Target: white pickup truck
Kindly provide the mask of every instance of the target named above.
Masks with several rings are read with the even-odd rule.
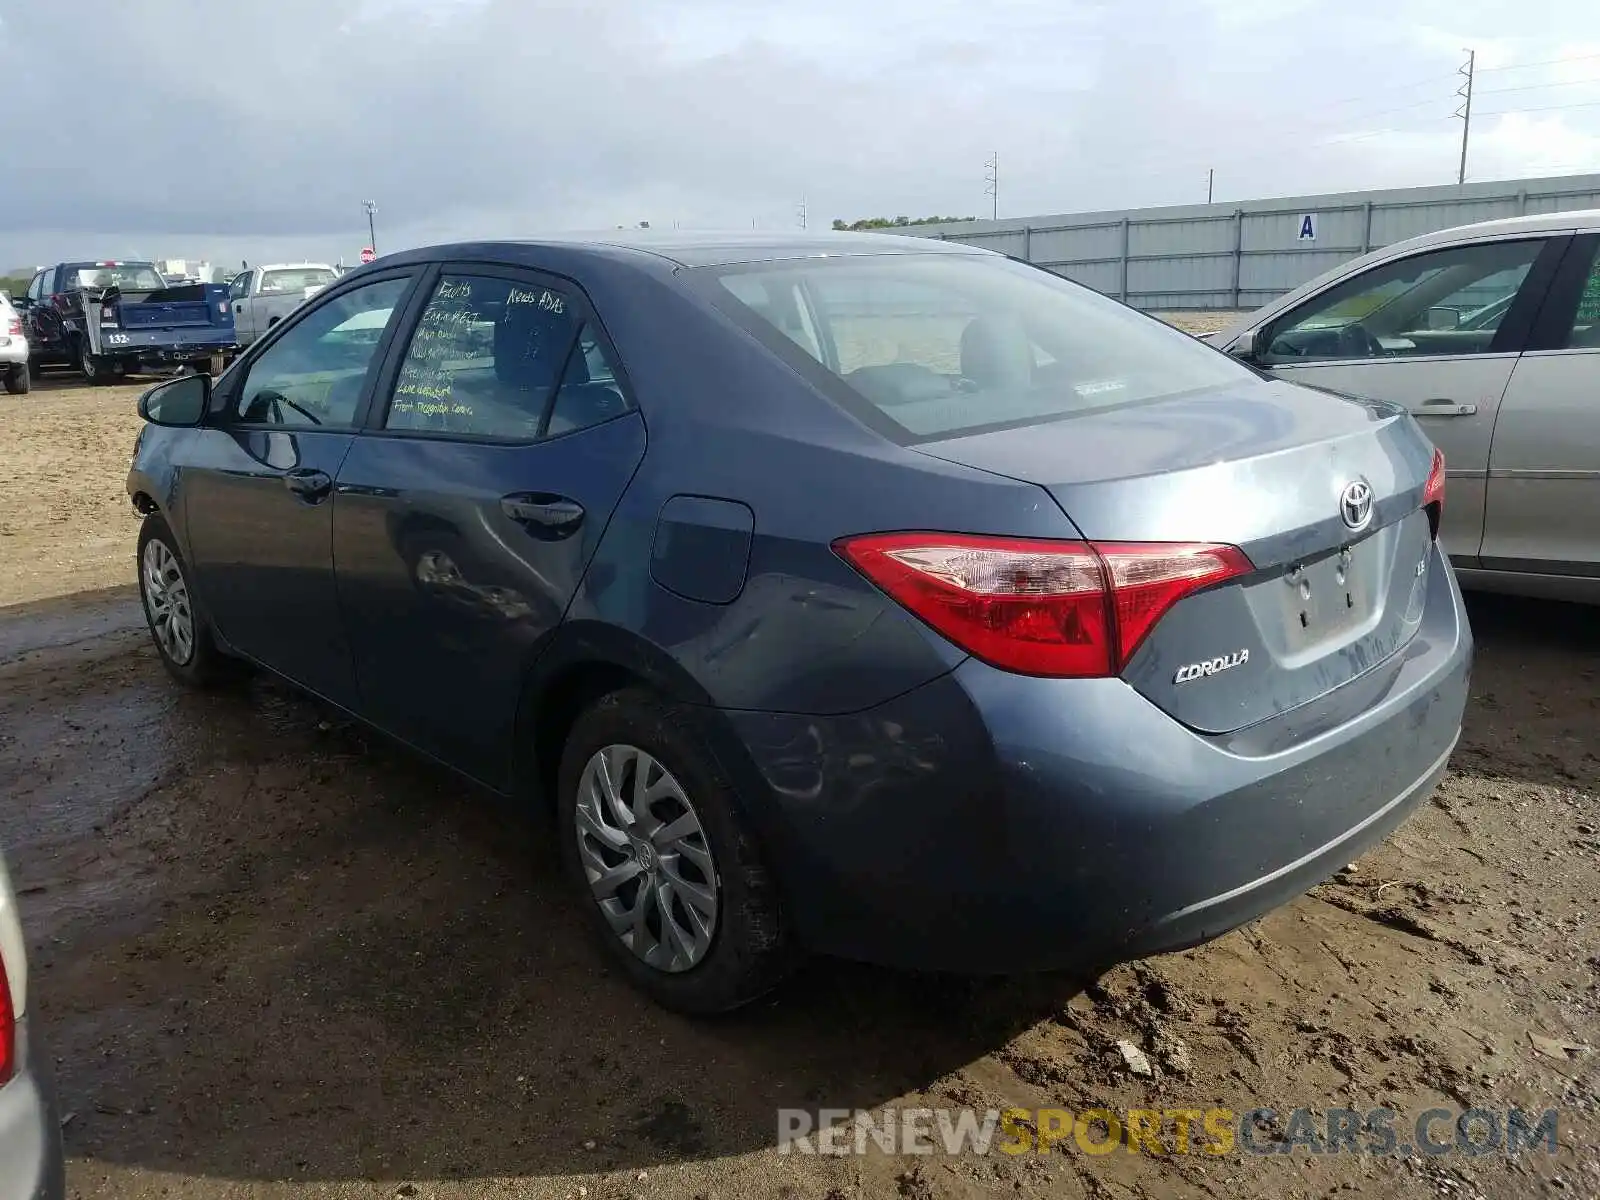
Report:
[[[241,347],[248,346],[300,304],[337,279],[337,273],[331,265],[318,263],[265,265],[251,268],[234,277],[230,285],[229,296],[233,307],[238,343]]]

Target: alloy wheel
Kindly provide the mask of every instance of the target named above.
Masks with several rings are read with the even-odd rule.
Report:
[[[193,656],[195,647],[195,628],[194,617],[180,563],[170,548],[158,538],[152,538],[146,544],[142,558],[142,577],[144,599],[153,632],[162,649],[176,666],[186,666]]]

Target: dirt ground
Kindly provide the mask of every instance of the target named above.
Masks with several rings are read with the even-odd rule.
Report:
[[[0,598],[58,597],[0,611],[0,840],[13,868],[31,944],[33,1011],[59,1081],[73,1197],[127,1200],[308,1200],[312,1197],[804,1198],[1034,1196],[1271,1198],[1600,1196],[1600,938],[1600,627],[1592,610],[1474,598],[1478,654],[1465,738],[1437,798],[1380,848],[1305,898],[1209,946],[1082,978],[959,981],[819,961],[769,1000],[723,1021],[684,1021],[639,1000],[585,940],[539,815],[512,811],[263,678],[203,698],[184,693],[161,672],[130,588],[90,589],[130,578],[133,525],[119,488],[134,425],[128,392],[45,390],[31,399],[37,420],[0,403],[0,445],[25,447],[0,496],[13,569]],[[776,1150],[778,1107],[866,1109],[894,1108],[1397,1109],[1402,1136],[1426,1109],[1560,1109],[1559,1151],[1400,1158],[1321,1154],[1086,1154],[1069,1139],[1048,1154],[804,1156]]]
[[[129,385],[90,388],[74,375],[55,369],[35,378],[32,392],[20,397],[0,392],[0,442],[8,467],[0,476],[0,550],[9,565],[0,575],[0,606],[133,582],[133,545],[139,525],[123,486],[140,422],[135,407],[138,394],[158,380],[144,377]]]

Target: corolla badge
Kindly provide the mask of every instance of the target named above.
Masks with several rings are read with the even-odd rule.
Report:
[[[1344,523],[1353,531],[1359,531],[1365,528],[1372,520],[1373,500],[1373,490],[1366,481],[1358,479],[1347,484],[1342,491],[1339,502],[1340,513]]]
[[[1214,675],[1249,662],[1249,652],[1247,648],[1242,648],[1230,654],[1208,660],[1189,664],[1180,668],[1174,675],[1173,681],[1175,685]]]

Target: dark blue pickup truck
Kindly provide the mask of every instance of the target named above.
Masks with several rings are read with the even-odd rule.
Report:
[[[233,316],[226,285],[198,283],[170,286],[151,262],[117,261],[64,262],[38,271],[19,305],[30,344],[30,364],[34,370],[52,363],[75,364],[92,383],[109,382],[132,371],[187,366],[218,373],[222,359],[238,347]]]

